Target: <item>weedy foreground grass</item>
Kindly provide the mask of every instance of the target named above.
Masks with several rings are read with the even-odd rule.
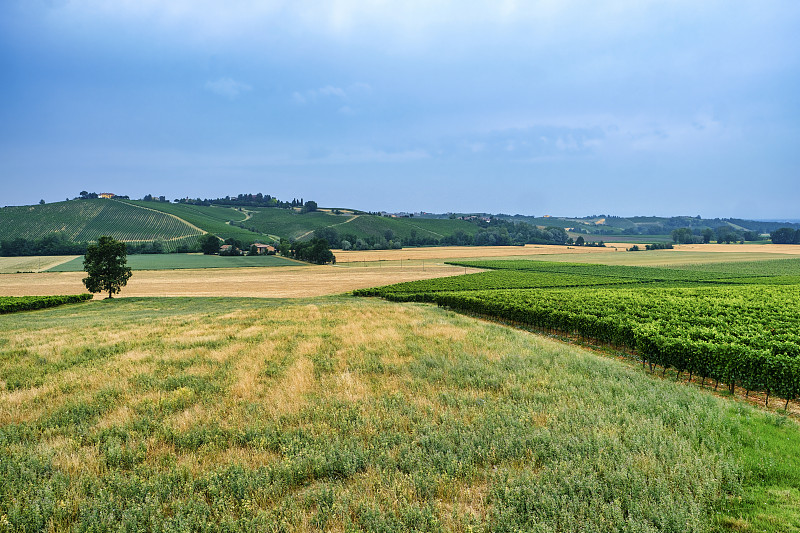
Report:
[[[796,507],[799,465],[790,450],[800,449],[800,436],[793,421],[701,393],[691,387],[643,378],[639,369],[534,335],[419,304],[399,304],[341,297],[290,301],[243,299],[121,299],[0,317],[0,530],[307,531],[704,531],[721,529],[786,531],[798,526]]]

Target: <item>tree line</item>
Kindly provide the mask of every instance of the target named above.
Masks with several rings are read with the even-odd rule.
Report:
[[[730,243],[761,240],[761,236],[759,232],[751,230],[737,230],[729,225],[724,225],[713,229],[709,227],[696,228],[685,227],[672,230],[671,235],[674,243],[679,244],[709,244],[713,239],[718,243]]]
[[[770,233],[771,240],[775,244],[800,244],[800,229],[795,230],[791,228],[785,227],[776,230]]]
[[[302,198],[298,199],[294,198],[290,201],[283,201],[268,194],[259,193],[254,194],[250,193],[239,194],[236,196],[227,196],[220,198],[207,199],[191,198],[175,199],[175,203],[204,206],[217,205],[221,205],[237,207],[261,207],[292,208],[300,207],[305,212],[309,212],[316,211],[318,207],[317,203],[312,200],[306,201]]]
[[[603,242],[595,243],[586,243],[582,237],[578,237],[578,242],[573,240],[563,228],[553,226],[542,228],[523,222],[515,222],[493,218],[490,222],[480,221],[478,230],[474,235],[459,229],[448,235],[438,238],[430,234],[423,234],[412,228],[406,237],[397,236],[392,229],[386,229],[382,234],[361,236],[350,233],[340,233],[334,228],[330,227],[314,230],[314,237],[326,240],[332,248],[340,248],[344,250],[398,249],[403,247],[430,246],[517,246],[529,244],[604,246]]]

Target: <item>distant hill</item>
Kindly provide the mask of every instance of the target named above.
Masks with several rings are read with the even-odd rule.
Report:
[[[572,232],[606,236],[621,235],[668,235],[672,230],[680,228],[700,229],[707,228],[715,229],[725,225],[737,231],[754,231],[758,233],[765,234],[783,227],[800,228],[800,224],[788,222],[774,221],[761,221],[730,218],[724,218],[704,219],[700,217],[681,216],[667,217],[646,216],[624,217],[609,215],[599,215],[575,218],[550,216],[538,217],[499,214],[494,216],[501,219],[527,223],[537,225],[545,225],[565,228]]]
[[[154,201],[135,201],[123,199],[77,199],[50,204],[0,208],[0,242],[18,239],[37,240],[56,235],[69,241],[82,242],[93,241],[103,234],[130,243],[160,242],[164,251],[195,249],[198,236],[209,232],[223,239],[233,238],[248,246],[255,242],[276,241],[282,239],[311,239],[316,231],[327,231],[330,240],[340,244],[342,239],[349,239],[354,244],[361,240],[364,246],[389,246],[393,240],[411,244],[434,244],[457,233],[473,236],[480,228],[465,220],[398,218],[373,215],[351,210],[322,210],[302,214],[299,208],[210,206]]]
[[[255,242],[267,242],[285,239],[307,240],[317,236],[325,238],[333,247],[378,248],[442,244],[517,244],[531,242],[564,244],[568,234],[544,231],[538,233],[530,228],[560,227],[571,236],[586,235],[586,240],[657,241],[671,240],[670,231],[687,227],[698,233],[704,228],[728,227],[737,232],[768,233],[782,227],[800,228],[800,224],[734,219],[703,219],[699,217],[619,217],[607,215],[574,218],[549,216],[535,217],[518,215],[456,214],[378,215],[350,209],[323,209],[307,212],[294,204],[302,205],[301,201],[281,202],[282,207],[240,205],[243,200],[255,201],[256,196],[243,196],[244,200],[224,199],[228,203],[217,205],[204,200],[202,204],[91,198],[39,205],[0,208],[0,241],[11,241],[15,239],[38,240],[55,237],[62,241],[77,242],[93,241],[104,234],[134,245],[147,246],[164,252],[196,250],[199,236],[209,232],[223,239],[235,239],[245,247]]]
[[[0,240],[12,240],[18,238],[32,240],[41,239],[55,234],[75,242],[93,241],[103,235],[109,235],[119,240],[134,243],[163,241],[164,251],[171,251],[182,245],[191,247],[204,230],[178,217],[122,201],[105,199],[76,200],[40,205],[0,208]]]

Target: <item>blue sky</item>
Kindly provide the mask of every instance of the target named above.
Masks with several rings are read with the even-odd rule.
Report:
[[[800,218],[800,3],[793,0],[551,1],[453,1],[105,0],[2,0],[0,8],[0,205],[17,205],[75,197],[81,190],[122,194],[215,197],[248,191],[317,200],[321,205],[395,211],[474,211],[575,216],[597,214],[769,218]]]

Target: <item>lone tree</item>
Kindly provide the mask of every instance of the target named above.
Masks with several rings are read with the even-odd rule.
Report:
[[[84,269],[89,275],[82,280],[87,289],[93,293],[108,291],[111,299],[114,293],[118,293],[132,275],[130,267],[126,266],[127,258],[127,252],[125,243],[116,240],[109,236],[101,236],[96,244],[89,244],[84,260]]]

